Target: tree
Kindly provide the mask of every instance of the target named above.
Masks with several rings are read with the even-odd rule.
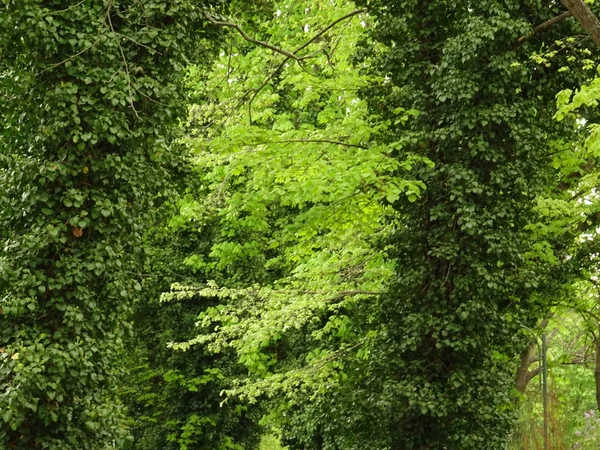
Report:
[[[398,132],[407,136],[405,149],[432,160],[436,166],[417,172],[427,186],[421,201],[411,205],[399,198],[395,206],[405,226],[398,228],[394,239],[397,276],[382,304],[380,319],[387,331],[371,368],[371,382],[393,394],[390,400],[397,434],[391,437],[390,448],[502,448],[512,424],[509,396],[515,372],[512,363],[521,351],[517,336],[520,324],[533,324],[546,314],[547,302],[574,273],[568,266],[569,246],[577,234],[573,229],[559,240],[537,235],[529,227],[542,220],[535,199],[556,190],[560,175],[551,167],[551,145],[561,140],[569,141],[569,129],[553,121],[555,93],[583,79],[581,73],[559,71],[530,61],[530,54],[542,45],[572,34],[570,22],[562,21],[531,35],[531,28],[561,14],[536,2],[429,2],[367,2],[379,22],[374,37],[389,47],[381,55],[378,67],[391,80],[388,85],[374,86],[370,94],[372,108],[390,112],[394,107],[414,108],[422,112],[416,120],[399,125]],[[391,98],[389,84],[400,88],[399,94]]]
[[[104,449],[122,445],[127,434],[120,404],[116,399],[123,336],[130,331],[126,322],[131,297],[139,286],[129,273],[142,260],[141,235],[151,218],[153,207],[161,201],[177,156],[171,153],[171,128],[184,109],[181,101],[182,69],[190,57],[210,59],[219,30],[205,28],[201,7],[196,1],[144,2],[107,0],[103,2],[21,1],[3,0],[0,21],[0,92],[3,101],[1,151],[0,229],[4,240],[0,257],[0,389],[0,444],[3,448]]]
[[[162,376],[158,397],[165,402],[201,389],[227,388],[228,400],[262,401],[273,413],[264,420],[284,430],[292,447],[310,449],[503,448],[513,417],[510,394],[518,353],[527,343],[516,331],[543,318],[552,299],[581,272],[576,262],[591,263],[596,244],[578,242],[582,227],[594,225],[594,211],[573,208],[572,189],[593,192],[596,185],[586,168],[569,123],[553,121],[555,92],[580,85],[589,75],[571,66],[558,67],[536,52],[551,45],[567,64],[574,49],[594,55],[587,41],[571,40],[575,16],[594,38],[594,18],[582,1],[565,0],[571,11],[534,0],[443,1],[363,0],[366,9],[317,0],[298,5],[276,4],[275,20],[263,22],[264,12],[243,15],[184,0],[167,3],[107,0],[101,4],[52,0],[2,0],[6,11],[0,18],[0,90],[5,106],[0,116],[1,134],[0,231],[4,244],[0,257],[0,443],[7,448],[98,449],[123,446],[127,435],[117,393],[123,337],[143,255],[143,238],[181,160],[172,129],[185,107],[182,95],[183,67],[190,61],[211,61],[222,29],[230,29],[230,48],[207,79],[202,68],[188,78],[205,84],[197,92],[203,105],[192,109],[193,136],[186,141],[195,152],[201,188],[190,190],[171,226],[186,233],[207,233],[185,262],[200,283],[174,286],[162,299],[188,302],[172,306],[159,342],[181,338],[190,323],[194,302],[203,301],[199,337],[173,346],[193,350],[194,360],[173,356],[174,365],[140,372]],[[236,408],[206,412],[216,403],[213,396],[199,415],[179,405],[162,404],[161,417],[174,417],[169,439],[180,445],[239,447],[226,429]],[[560,113],[564,114],[595,103],[593,84]],[[233,350],[247,371],[232,383],[219,377],[241,374],[228,358]],[[568,231],[558,231],[556,216],[566,206]],[[135,416],[149,406],[132,394]],[[164,436],[143,442],[164,445]],[[215,433],[204,443],[198,433]],[[566,167],[581,169],[573,178]],[[142,319],[143,340],[150,341]]]
[[[365,34],[368,18],[346,1],[342,7],[331,2],[315,1],[293,5],[282,2],[274,5],[275,16],[271,22],[255,24],[235,16],[220,21],[238,25],[247,36],[270,36],[277,45],[307,59],[298,62],[264,46],[257,46],[234,31],[230,48],[221,57],[210,76],[194,70],[191,81],[199,85],[197,105],[191,108],[188,144],[194,149],[201,185],[180,203],[180,215],[171,222],[182,230],[193,230],[210,244],[189,256],[186,265],[195,270],[199,285],[183,281],[164,299],[179,300],[222,298],[223,304],[208,309],[201,317],[204,326],[193,344],[220,352],[233,348],[249,371],[235,395],[258,400],[273,412],[265,422],[276,425],[288,439],[308,446],[322,438],[314,431],[333,418],[321,406],[331,400],[331,393],[347,372],[339,366],[345,358],[355,359],[368,347],[369,307],[394,271],[380,242],[393,226],[386,223],[391,203],[403,195],[415,202],[424,186],[410,177],[413,166],[428,162],[408,155],[403,159],[391,157],[394,145],[373,145],[372,134],[389,127],[385,122],[369,124],[366,104],[356,94],[369,80],[352,61],[356,43]],[[397,109],[394,121],[411,120],[418,112]],[[339,428],[335,438],[343,439]],[[216,281],[207,285],[203,279]]]
[[[194,288],[180,286],[166,298],[187,298],[196,295],[229,299],[228,304],[201,315],[205,333],[188,344],[208,344],[217,349],[234,345],[253,376],[242,388],[232,391],[253,399],[283,393],[298,413],[286,420],[285,406],[278,411],[279,421],[296,445],[308,448],[500,448],[506,440],[513,415],[509,400],[517,357],[527,343],[517,332],[521,324],[532,325],[547,313],[548,304],[578,272],[571,254],[578,234],[575,226],[562,233],[550,232],[543,211],[564,200],[564,174],[556,169],[550,149],[572,147],[569,128],[552,120],[555,92],[578,83],[586,76],[577,70],[569,73],[531,55],[544,44],[572,34],[573,23],[555,7],[544,10],[523,2],[449,5],[432,0],[424,13],[414,2],[366,3],[379,22],[373,34],[379,45],[367,40],[359,55],[374,55],[375,61],[364,59],[362,67],[375,66],[376,77],[361,92],[372,108],[370,138],[364,149],[388,154],[384,167],[402,167],[410,157],[418,177],[429,189],[413,181],[407,195],[380,195],[379,184],[366,184],[364,192],[385,213],[395,233],[385,250],[395,258],[396,276],[380,300],[363,294],[379,292],[391,278],[378,278],[375,291],[339,290],[341,269],[332,269],[332,282],[296,264],[336,246],[333,242],[295,254],[300,247],[289,240],[281,250],[281,232],[296,211],[279,207],[290,205],[300,210],[302,220],[330,205],[319,190],[309,198],[284,189],[289,184],[264,182],[290,168],[308,189],[310,168],[298,173],[291,155],[316,166],[309,144],[325,140],[310,127],[294,129],[304,118],[281,128],[273,113],[288,112],[281,89],[269,90],[272,82],[285,85],[288,72],[303,56],[279,51],[287,59],[261,82],[249,76],[229,77],[236,72],[236,57],[224,57],[218,84],[248,83],[240,98],[266,102],[248,126],[233,128],[213,134],[204,114],[197,118],[210,131],[199,138],[200,162],[208,169],[207,203],[223,221],[223,237],[210,254],[190,258],[190,264],[203,271],[225,270],[237,283],[224,289],[214,285]],[[245,287],[238,274],[255,266],[291,271],[271,286]],[[185,219],[205,221],[197,200],[184,203]],[[335,228],[314,221],[309,238],[336,236]],[[272,143],[307,144],[288,153]],[[247,56],[246,73],[260,71],[255,60]],[[223,123],[235,114],[236,96]],[[294,231],[303,230],[304,223],[292,221]],[[591,53],[584,42],[570,45]],[[335,267],[351,266],[350,261],[338,260]],[[390,216],[386,201],[394,205],[395,216]],[[392,168],[391,185],[400,171]],[[348,148],[342,158],[352,158]],[[322,129],[331,135],[335,127]]]

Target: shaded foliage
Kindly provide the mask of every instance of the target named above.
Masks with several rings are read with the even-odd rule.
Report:
[[[430,1],[425,5],[403,1],[399,2],[368,2],[379,21],[373,37],[389,46],[376,64],[391,83],[373,87],[367,94],[372,108],[390,113],[397,106],[421,110],[419,117],[397,130],[405,136],[405,149],[433,160],[435,168],[425,167],[417,172],[428,188],[420,201],[412,205],[400,199],[393,206],[403,218],[403,226],[396,229],[394,240],[397,275],[381,305],[381,322],[385,325],[375,358],[371,362],[366,380],[389,398],[389,426],[400,431],[389,437],[388,446],[393,449],[422,448],[503,448],[512,425],[510,398],[514,369],[512,362],[521,350],[517,330],[544,313],[549,297],[575,274],[567,264],[569,245],[577,234],[574,230],[561,241],[540,236],[527,228],[541,219],[535,199],[557,185],[561,176],[551,165],[552,142],[569,138],[569,129],[554,121],[554,93],[581,80],[579,72],[563,72],[530,61],[530,55],[538,46],[572,33],[571,23],[563,23],[520,44],[519,37],[528,35],[531,25],[544,20],[534,2],[460,2]],[[389,85],[401,88],[393,97]]]
[[[177,156],[171,153],[171,129],[183,109],[181,71],[191,55],[210,57],[217,33],[206,31],[197,2],[175,1],[169,3],[125,1],[90,2],[6,0],[1,3],[0,28],[0,95],[4,104],[0,118],[1,173],[0,216],[3,244],[0,259],[0,392],[0,444],[3,448],[100,449],[122,446],[127,435],[121,406],[116,397],[123,338],[130,331],[126,321],[131,299],[139,285],[129,272],[142,261],[141,236],[170,181],[170,171]]]
[[[160,294],[169,289],[173,281],[197,281],[195,271],[184,264],[184,259],[192,253],[208,252],[209,246],[208,233],[197,234],[194,228],[173,230],[164,224],[146,235],[146,247],[149,253],[139,299],[134,305],[133,324],[133,337],[127,342],[131,354],[127,359],[132,365],[129,376],[124,385],[123,397],[129,411],[133,439],[130,448],[138,450],[169,449],[248,449],[257,448],[262,429],[259,425],[260,409],[232,401],[222,405],[221,391],[230,387],[232,378],[243,374],[231,352],[215,355],[197,346],[184,353],[173,351],[168,344],[185,340],[194,332],[198,314],[209,307],[218,305],[219,299],[195,298],[175,303],[160,303]]]

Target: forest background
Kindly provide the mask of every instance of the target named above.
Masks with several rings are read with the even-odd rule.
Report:
[[[598,122],[600,27],[597,4],[581,0],[379,1],[131,1],[2,0],[0,14],[0,238],[0,448],[30,449],[294,449],[597,449],[600,441],[600,318],[598,314],[599,136]],[[539,381],[548,372],[546,434]],[[549,348],[545,371],[536,348],[543,333]]]

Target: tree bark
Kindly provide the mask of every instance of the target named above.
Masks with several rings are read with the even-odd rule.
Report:
[[[530,381],[540,373],[540,366],[530,371],[529,368],[533,362],[537,362],[541,363],[535,353],[537,346],[535,342],[532,342],[525,348],[521,354],[521,362],[517,371],[515,382],[515,389],[522,394],[524,394]],[[539,329],[543,330],[548,326],[549,321],[553,314],[548,314],[550,315],[542,320],[539,325]]]
[[[539,369],[529,370],[530,363],[537,361],[534,354],[536,347],[535,343],[530,343],[521,354],[521,360],[515,381],[515,389],[522,394],[524,394],[530,381],[539,373]]]
[[[592,38],[598,47],[600,47],[600,21],[596,15],[591,10],[584,0],[561,0],[564,5],[578,21],[584,29]]]

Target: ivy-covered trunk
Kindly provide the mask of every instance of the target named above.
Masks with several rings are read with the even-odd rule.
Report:
[[[568,259],[561,249],[539,239],[527,227],[536,221],[535,196],[552,189],[554,181],[550,160],[550,142],[564,136],[566,130],[553,121],[555,93],[577,80],[575,74],[563,75],[555,65],[536,64],[529,59],[534,50],[570,33],[570,22],[561,22],[540,34],[530,35],[533,26],[563,12],[528,1],[401,1],[369,2],[379,23],[374,36],[389,47],[379,64],[389,81],[370,91],[372,108],[387,109],[391,119],[396,107],[420,110],[419,117],[397,128],[405,137],[404,151],[426,157],[435,163],[435,168],[423,167],[419,175],[427,186],[420,201],[412,204],[401,198],[394,205],[402,220],[393,240],[398,270],[396,279],[383,306],[382,321],[387,328],[373,373],[388,373],[380,383],[382,395],[397,413],[390,449],[502,449],[511,428],[512,415],[510,398],[518,356],[526,344],[515,337],[521,322],[527,323],[540,312],[534,301],[536,294],[557,286],[561,277],[550,280],[549,273],[560,274],[560,262]]]
[[[178,0],[172,2],[31,0],[0,1],[0,130],[0,231],[3,241],[0,257],[0,448],[103,449],[121,445],[127,434],[116,394],[123,335],[128,329],[126,321],[130,300],[137,286],[132,276],[141,257],[140,237],[148,222],[154,201],[160,201],[177,158],[170,148],[170,130],[183,106],[178,81],[187,58],[194,53],[207,60],[209,51],[197,52],[205,36],[198,3]]]

